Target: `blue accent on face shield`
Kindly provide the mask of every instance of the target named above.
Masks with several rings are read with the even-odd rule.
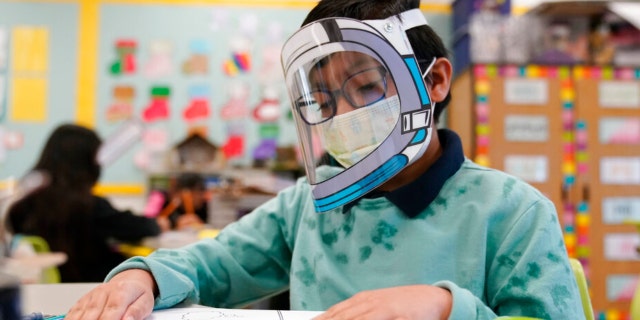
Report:
[[[381,183],[387,180],[404,168],[408,161],[407,157],[401,154],[398,154],[391,158],[367,176],[346,188],[325,198],[314,200],[317,212],[324,212],[336,208],[364,195],[376,187]]]
[[[422,105],[427,105],[431,103],[426,88],[424,84],[424,79],[422,79],[422,75],[420,71],[419,67],[415,58],[410,57],[408,58],[404,58],[404,60],[407,65],[408,66],[419,93],[421,100]]]
[[[427,134],[425,129],[421,129],[417,131],[412,141],[411,140],[411,144],[415,144],[420,143],[426,139]]]

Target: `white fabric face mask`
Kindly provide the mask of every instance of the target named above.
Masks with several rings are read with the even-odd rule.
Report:
[[[317,125],[320,127],[320,133],[323,138],[326,151],[344,167],[348,168],[364,158],[379,146],[389,135],[395,126],[399,118],[400,108],[398,95],[396,95],[372,104],[368,106],[357,109],[344,114],[335,116],[330,120]]]

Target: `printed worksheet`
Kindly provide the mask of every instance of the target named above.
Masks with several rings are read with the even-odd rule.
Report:
[[[145,320],[241,320],[245,319],[249,320],[309,320],[322,313],[315,311],[291,311],[269,310],[243,309],[230,309],[199,307],[187,307],[185,308],[175,308],[155,311]]]

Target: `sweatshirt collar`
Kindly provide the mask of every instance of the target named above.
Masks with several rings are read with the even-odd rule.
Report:
[[[439,140],[443,150],[442,154],[431,166],[427,171],[415,180],[408,184],[389,192],[373,191],[364,196],[364,198],[373,198],[384,196],[404,213],[408,218],[414,218],[424,211],[437,196],[445,182],[458,171],[464,161],[464,155],[461,140],[455,132],[447,129],[439,129],[438,134]],[[359,201],[355,201],[343,206],[343,213],[349,212],[351,208],[357,205]]]

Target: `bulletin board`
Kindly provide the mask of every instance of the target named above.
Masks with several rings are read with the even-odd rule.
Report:
[[[14,1],[15,2],[0,2],[0,180],[21,177],[29,167],[34,165],[46,137],[58,123],[74,119],[76,107],[77,42],[75,36],[78,29],[78,5],[71,3],[30,3]]]
[[[450,117],[449,126],[461,134],[462,140],[466,141],[465,154],[480,164],[506,171],[525,180],[551,199],[556,206],[568,254],[582,263],[588,280],[593,308],[597,319],[628,319],[631,299],[640,279],[640,236],[635,226],[628,221],[640,221],[640,69],[584,66],[494,65],[475,65],[456,79],[453,88],[452,110],[454,115],[462,113],[465,108],[473,108],[472,117]]]
[[[133,115],[145,122],[147,131],[142,141],[121,160],[106,169],[106,174],[112,181],[123,182],[143,179],[146,172],[160,165],[162,153],[185,138],[194,127],[204,131],[209,141],[223,149],[232,166],[250,166],[261,150],[278,145],[295,145],[296,138],[281,70],[279,50],[286,38],[298,28],[307,13],[306,9],[256,8],[221,6],[187,6],[165,5],[105,4],[100,7],[97,113],[97,128],[104,132],[116,131],[123,121]],[[258,115],[257,108],[268,99],[272,105],[263,118]]]
[[[279,50],[283,42],[298,28],[315,1],[235,1],[231,0],[185,1],[159,0],[42,2],[41,1],[0,2],[0,153],[0,190],[8,177],[20,178],[32,166],[50,132],[62,122],[77,122],[94,128],[102,138],[118,133],[129,118],[140,118],[147,130],[137,143],[112,164],[103,169],[100,184],[106,193],[143,193],[147,175],[154,172],[163,160],[163,152],[185,139],[190,131],[203,132],[208,140],[229,155],[229,166],[251,166],[256,157],[271,157],[274,146],[295,145],[297,139],[281,74]],[[446,43],[450,43],[450,5],[422,5],[425,16]],[[23,71],[11,63],[16,50],[22,50],[20,56],[31,57]]]
[[[635,228],[624,222],[628,220],[640,221],[640,69],[601,67],[575,67],[573,73],[576,89],[576,109],[579,120],[576,135],[576,144],[580,149],[578,183],[579,198],[588,212],[589,227],[589,276],[594,309],[610,318],[613,313],[618,314],[622,320],[629,309],[631,299],[639,281],[640,269],[640,254],[635,249],[640,246],[640,236]]]
[[[563,172],[563,161],[565,157],[565,144],[573,142],[564,138],[566,127],[561,116],[565,110],[566,102],[562,93],[570,74],[567,68],[538,66],[533,65],[524,67],[513,66],[475,65],[473,69],[475,101],[473,110],[475,114],[474,159],[479,164],[496,168],[519,177],[538,189],[555,203],[558,212],[562,212],[564,176],[572,172]]]

